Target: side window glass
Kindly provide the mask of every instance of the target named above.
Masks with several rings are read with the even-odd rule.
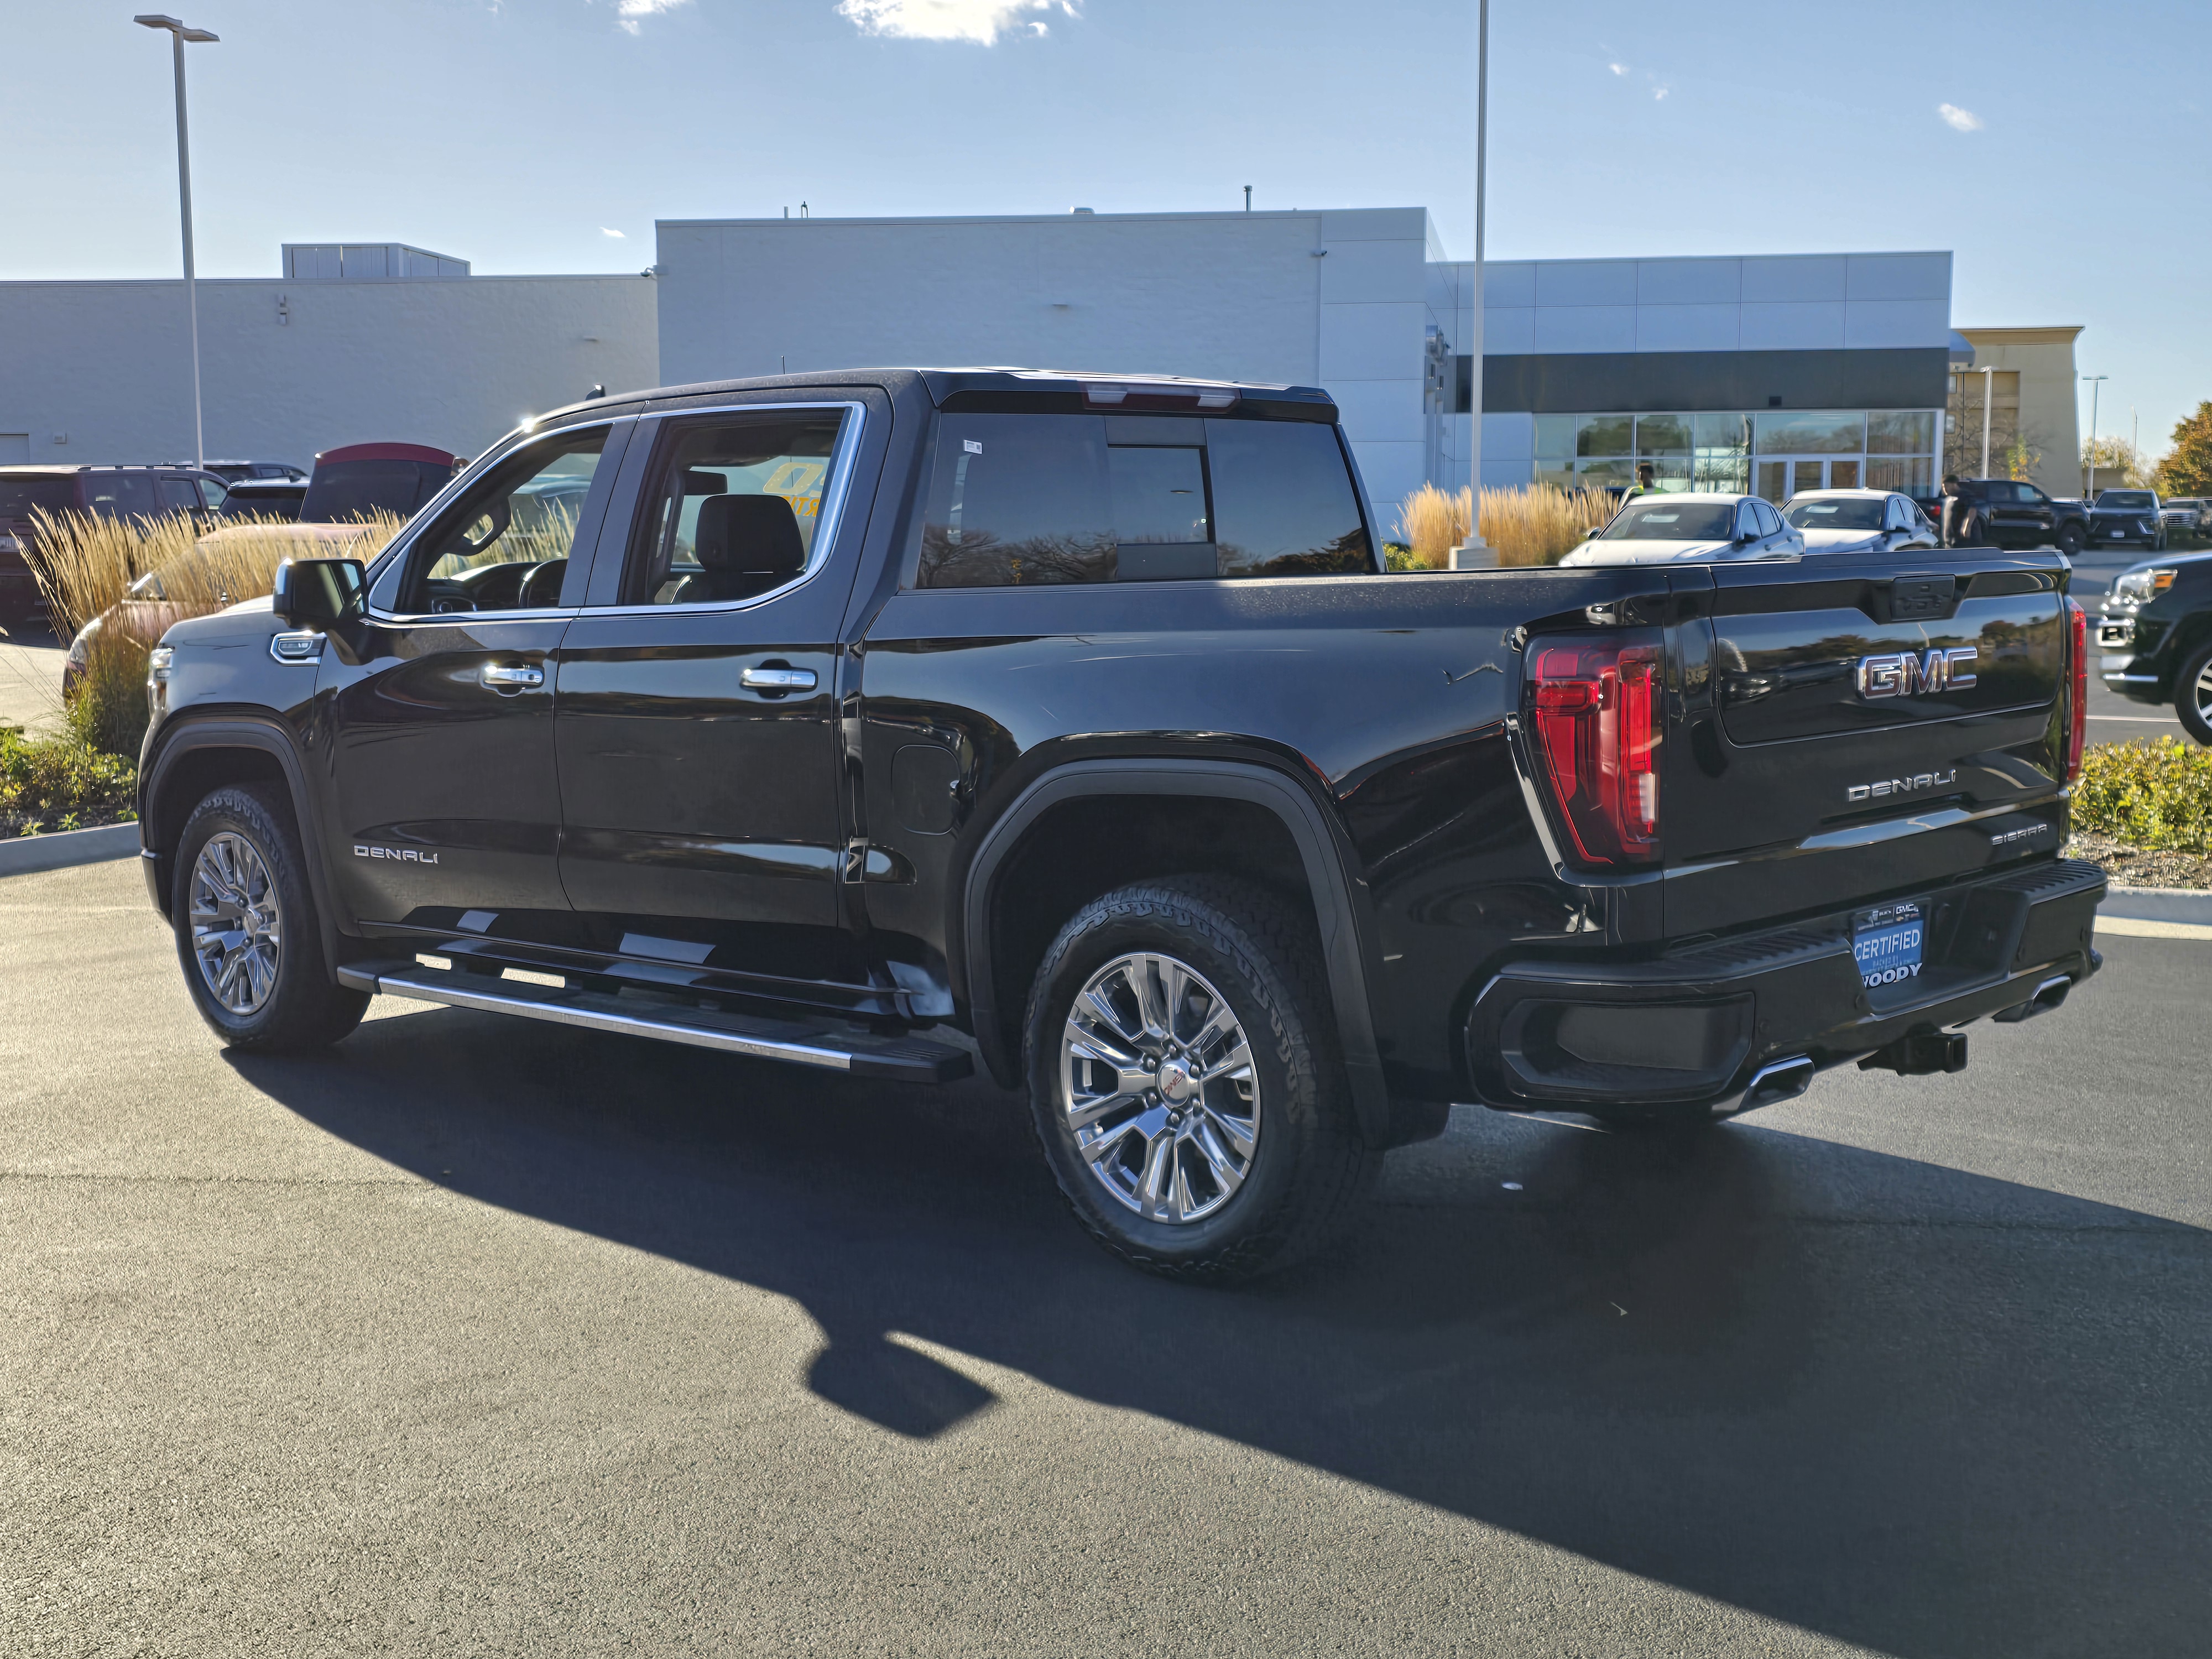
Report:
[[[1206,428],[1221,576],[1277,576],[1366,573],[1372,570],[1372,556],[1352,481],[1334,428],[1318,423],[1209,419]]]
[[[1112,580],[1117,574],[1116,544],[1108,494],[1104,416],[1077,415],[957,414],[940,416],[931,488],[924,515],[917,583],[920,587],[1026,586]],[[1146,464],[1133,463],[1133,478]]]
[[[191,479],[164,477],[158,481],[161,507],[164,512],[180,512],[191,513],[200,511],[202,503]]]
[[[86,474],[87,507],[95,515],[111,519],[153,514],[158,510],[151,477],[143,472],[116,472]]]
[[[799,578],[811,564],[821,510],[845,415],[842,410],[765,412],[759,416],[672,427],[662,443],[653,488],[642,498],[622,601],[630,605],[726,604],[760,596]]]
[[[418,612],[463,612],[553,608],[559,604],[577,527],[606,439],[607,428],[598,426],[566,433],[521,447],[495,467],[428,528],[413,554],[414,579],[402,609]]]
[[[1778,513],[1771,504],[1761,500],[1753,504],[1759,519],[1759,529],[1763,535],[1770,536],[1781,533],[1784,527]]]
[[[229,487],[210,476],[199,478],[197,482],[209,509],[219,509],[227,499]]]

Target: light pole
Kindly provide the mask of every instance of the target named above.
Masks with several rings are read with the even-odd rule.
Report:
[[[2098,399],[2101,384],[2108,375],[2081,377],[2093,386],[2093,412],[2085,470],[2084,497],[2085,501],[2094,497],[2096,462],[2096,433]]]
[[[1486,561],[1479,550],[1486,547],[1480,528],[1482,441],[1485,229],[1486,224],[1487,39],[1488,0],[1477,0],[1477,80],[1475,109],[1474,227],[1470,357],[1470,526],[1464,549],[1474,555],[1463,562],[1470,568]],[[1462,563],[1456,548],[1451,562],[1456,567]]]
[[[1981,477],[1985,479],[1990,477],[1990,423],[1994,366],[1980,369],[1984,378],[1984,412],[1981,453]]]
[[[179,20],[166,15],[138,15],[133,21],[143,26],[171,33],[173,40],[184,276],[187,300],[191,347],[195,436],[195,464],[204,468],[205,458],[201,402],[201,379],[197,325],[196,282],[189,163],[184,47],[185,43],[216,43],[220,37],[210,32],[190,27]]]

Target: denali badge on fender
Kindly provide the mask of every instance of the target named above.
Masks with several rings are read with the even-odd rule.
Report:
[[[1847,800],[1855,803],[1949,785],[1956,780],[1956,768],[1847,787]]]
[[[423,853],[413,848],[398,849],[356,844],[353,848],[354,855],[360,858],[415,862],[434,866],[439,862],[439,854],[435,853]]]
[[[1977,684],[1977,675],[1959,671],[1978,656],[1976,647],[1930,649],[1923,659],[1907,652],[1870,656],[1861,659],[1856,667],[1856,688],[1861,697],[1874,700],[1966,689]]]

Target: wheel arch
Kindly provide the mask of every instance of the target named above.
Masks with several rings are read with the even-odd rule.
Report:
[[[279,784],[298,834],[318,917],[325,962],[334,969],[339,957],[335,906],[318,812],[291,732],[275,718],[228,714],[219,717],[184,717],[164,728],[150,764],[143,772],[140,796],[141,854],[155,908],[173,922],[176,851],[192,811],[212,790],[229,784]]]
[[[1382,1074],[1368,986],[1369,933],[1339,835],[1324,810],[1298,782],[1264,765],[1213,760],[1103,758],[1068,763],[1036,779],[998,817],[977,845],[957,908],[960,931],[959,953],[969,1019],[987,1065],[1003,1087],[1019,1087],[1022,1007],[1012,1006],[1000,954],[1008,933],[997,902],[997,889],[1056,810],[1084,801],[1152,797],[1230,804],[1264,814],[1280,830],[1319,933],[1334,1015],[1362,1132],[1377,1147],[1391,1141],[1391,1107]],[[1051,918],[1054,932],[1066,918]]]

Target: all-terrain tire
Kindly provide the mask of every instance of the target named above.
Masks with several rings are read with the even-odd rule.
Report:
[[[289,804],[260,784],[217,787],[199,804],[185,824],[176,854],[171,908],[179,959],[189,992],[204,1019],[227,1046],[263,1052],[299,1051],[328,1047],[356,1028],[368,1007],[368,994],[338,985],[325,965],[319,919]],[[274,970],[264,994],[251,1008],[236,1010],[219,997],[194,944],[194,880],[202,852],[219,836],[245,842],[265,874],[265,890],[275,896]],[[268,915],[266,904],[256,906],[258,917]]]
[[[1320,964],[1321,951],[1311,918],[1256,886],[1214,876],[1155,878],[1123,887],[1090,902],[1060,929],[1034,978],[1024,1026],[1024,1060],[1035,1130],[1062,1194],[1079,1221],[1109,1251],[1132,1265],[1171,1279],[1223,1285],[1284,1267],[1321,1251],[1335,1239],[1369,1186],[1378,1160],[1359,1133]],[[1209,981],[1242,1029],[1257,1092],[1257,1133],[1243,1179],[1210,1215],[1178,1221],[1152,1218],[1117,1197],[1083,1155],[1064,1100],[1062,1038],[1076,998],[1099,971],[1130,953],[1168,956]]]
[[[2176,674],[2174,684],[2176,714],[2185,729],[2200,744],[2212,745],[2212,641],[2191,653]]]
[[[2055,543],[2059,550],[2069,558],[2077,557],[2083,550],[2085,537],[2083,529],[2078,523],[2068,522],[2061,526],[2055,537]]]

